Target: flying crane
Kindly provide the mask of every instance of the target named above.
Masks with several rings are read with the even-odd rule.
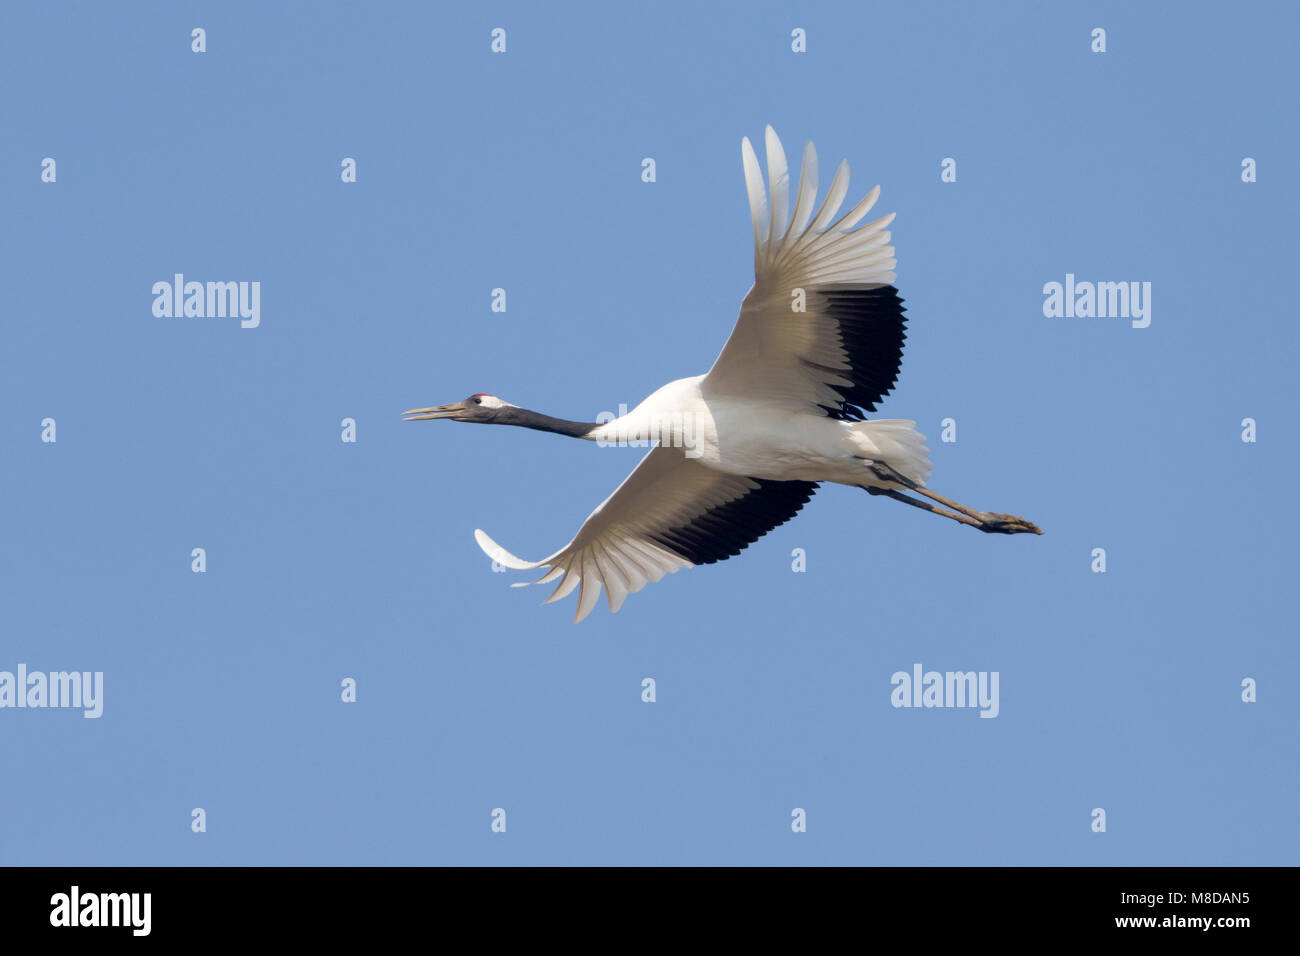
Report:
[[[540,561],[525,561],[511,554],[480,529],[474,535],[483,552],[502,566],[518,570],[550,569],[534,583],[559,582],[545,604],[560,600],[580,588],[574,621],[582,621],[594,607],[603,586],[611,612],[617,612],[627,596],[679,569],[725,560],[796,515],[823,481],[858,487],[993,534],[1042,533],[1036,525],[1018,516],[972,510],[925,487],[932,469],[924,439],[911,420],[866,418],[896,385],[905,337],[905,309],[894,285],[896,261],[888,230],[893,214],[859,226],[880,195],[878,185],[840,219],[835,218],[848,192],[849,165],[842,161],[819,209],[817,154],[811,141],[805,148],[794,206],[791,212],[787,159],[775,131],[766,127],[767,189],[750,139],[742,140],[742,158],[755,239],[755,279],[729,339],[708,373],[667,383],[626,414],[605,423],[578,422],[543,415],[481,392],[453,404],[408,410],[407,421],[437,420],[520,426],[598,442],[652,441],[654,446],[621,485],[591,513],[569,544]]]

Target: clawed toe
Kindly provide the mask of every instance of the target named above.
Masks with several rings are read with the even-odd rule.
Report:
[[[996,513],[983,513],[981,519],[980,530],[989,533],[999,533],[1006,534],[1027,533],[1040,534],[1044,533],[1035,524],[1015,515]]]

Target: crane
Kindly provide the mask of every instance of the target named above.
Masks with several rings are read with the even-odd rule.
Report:
[[[598,424],[554,418],[479,392],[460,402],[408,410],[405,421],[439,420],[524,427],[606,444],[649,443],[653,446],[622,484],[590,514],[570,543],[541,561],[522,561],[478,529],[475,541],[492,560],[512,570],[549,569],[533,584],[558,583],[544,604],[561,600],[580,587],[575,622],[591,613],[603,588],[611,611],[617,613],[627,596],[679,569],[726,560],[796,515],[823,481],[857,487],[992,534],[1043,533],[1035,524],[1014,515],[972,510],[925,487],[931,471],[925,439],[911,420],[866,418],[896,385],[905,337],[905,311],[894,282],[896,261],[888,230],[892,214],[858,227],[879,197],[878,185],[844,216],[835,220],[848,191],[849,163],[841,162],[819,209],[817,153],[811,141],[806,145],[792,212],[787,159],[778,136],[766,127],[767,189],[750,139],[742,139],[742,162],[754,232],[755,278],[730,337],[708,373],[669,382],[624,415]]]

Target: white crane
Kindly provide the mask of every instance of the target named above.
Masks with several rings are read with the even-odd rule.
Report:
[[[730,338],[708,373],[667,383],[624,416],[599,424],[552,418],[480,393],[458,403],[410,410],[406,419],[514,425],[612,444],[649,439],[656,444],[611,496],[595,509],[567,545],[541,561],[522,561],[477,529],[477,544],[496,562],[516,570],[551,569],[534,583],[559,582],[545,604],[562,599],[581,585],[575,621],[582,621],[594,608],[603,585],[612,612],[617,612],[628,595],[676,570],[727,559],[796,514],[824,481],[859,487],[994,534],[1042,533],[1034,524],[1013,515],[974,511],[925,488],[931,469],[926,446],[913,421],[864,418],[895,386],[905,337],[904,309],[894,283],[896,262],[888,230],[893,214],[856,228],[878,199],[878,186],[841,219],[833,221],[848,191],[849,165],[842,161],[819,210],[814,211],[818,185],[817,158],[812,142],[806,145],[793,214],[789,206],[789,174],[783,147],[770,125],[765,131],[770,200],[749,138],[742,140],[742,157],[755,238],[755,279]]]

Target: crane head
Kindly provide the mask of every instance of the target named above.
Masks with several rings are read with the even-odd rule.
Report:
[[[409,410],[403,413],[406,417],[404,421],[417,421],[443,419],[465,422],[490,423],[496,420],[498,413],[504,408],[514,407],[496,397],[486,393],[477,393],[462,401],[443,405]]]

